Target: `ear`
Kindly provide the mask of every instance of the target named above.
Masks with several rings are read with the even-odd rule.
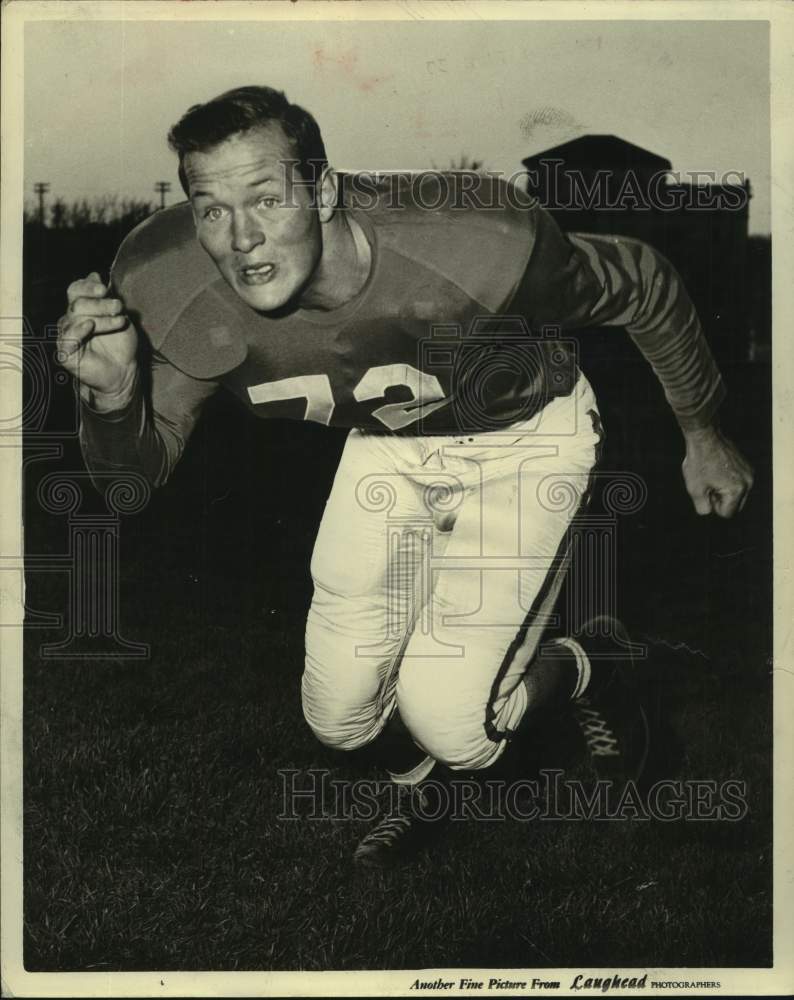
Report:
[[[339,176],[329,165],[323,169],[317,188],[318,215],[321,222],[328,222],[333,217],[337,204],[339,189]]]

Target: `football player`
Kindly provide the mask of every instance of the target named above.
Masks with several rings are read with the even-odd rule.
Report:
[[[647,733],[630,666],[628,635],[615,619],[598,618],[570,637],[539,645],[567,566],[572,526],[587,503],[603,432],[593,391],[576,364],[564,331],[599,324],[624,326],[658,376],[685,438],[684,481],[698,513],[729,517],[742,507],[752,480],[748,464],[714,424],[724,388],[689,296],[671,265],[647,244],[622,237],[563,235],[544,209],[496,178],[431,173],[398,177],[339,176],[328,164],[320,131],[312,116],[269,87],[249,86],[189,109],[168,135],[188,201],[154,214],[123,242],[106,285],[96,272],[70,286],[58,344],[58,360],[76,377],[81,403],[81,445],[90,471],[136,470],[160,486],[178,461],[205,401],[220,387],[238,396],[255,416],[304,419],[350,429],[310,563],[315,590],[307,624],[302,696],[305,719],[321,742],[348,752],[374,745],[401,794],[356,849],[358,862],[386,865],[418,842],[426,790],[439,772],[488,772],[518,731],[569,702],[576,709],[598,774],[637,777],[647,750]],[[150,371],[140,369],[140,337],[149,339]]]

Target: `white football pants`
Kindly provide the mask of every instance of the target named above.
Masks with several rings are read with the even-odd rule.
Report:
[[[311,565],[315,589],[306,629],[306,664],[301,686],[305,718],[321,743],[350,751],[374,741],[397,705],[414,741],[428,755],[454,769],[486,768],[500,756],[527,708],[527,692],[522,680],[541,639],[567,569],[570,521],[586,502],[601,436],[597,405],[589,382],[581,375],[571,396],[552,400],[538,415],[507,430],[460,436],[408,437],[354,430],[349,434],[318,534]]]

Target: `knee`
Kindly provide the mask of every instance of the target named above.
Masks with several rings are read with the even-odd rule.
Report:
[[[406,670],[407,662],[402,665],[397,687],[397,704],[402,718],[418,745],[438,762],[456,770],[479,769],[489,766],[502,753],[503,741],[489,736],[486,720],[488,692],[467,691],[455,686],[452,682],[439,684],[439,670],[425,661],[421,670],[420,662]]]
[[[353,751],[369,744],[377,737],[384,725],[382,714],[368,692],[364,691],[354,678],[346,683],[338,678],[332,682],[319,679],[306,670],[303,677],[301,693],[304,718],[318,740],[330,748],[346,751]]]

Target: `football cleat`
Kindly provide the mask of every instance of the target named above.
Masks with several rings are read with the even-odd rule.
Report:
[[[389,806],[385,814],[357,845],[353,855],[354,862],[363,866],[375,868],[387,868],[411,860],[437,835],[445,817],[445,811],[432,808],[427,783],[417,785],[396,785],[391,790]]]
[[[610,616],[600,616],[587,622],[580,633],[574,636],[588,655],[591,672],[589,683],[583,694],[572,703],[573,712],[587,748],[591,765],[598,779],[622,782],[639,782],[647,760],[649,748],[649,730],[647,718],[640,697],[629,635],[621,622]]]

